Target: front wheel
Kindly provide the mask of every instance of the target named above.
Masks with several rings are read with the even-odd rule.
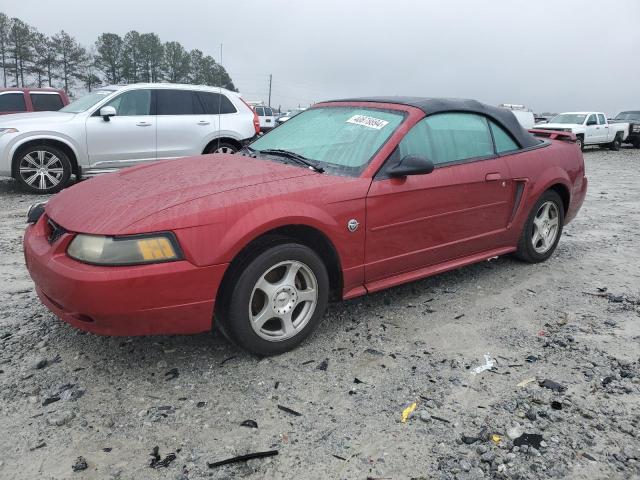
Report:
[[[583,137],[579,136],[577,136],[576,139],[576,143],[578,147],[581,151],[584,151],[584,142]]]
[[[546,260],[552,255],[556,248],[562,232],[564,221],[564,209],[562,199],[555,191],[550,190],[545,192],[535,204],[524,227],[517,249],[516,256],[522,260],[531,263],[538,263]]]
[[[67,155],[62,151],[54,147],[47,145],[35,145],[19,151],[15,160],[15,177],[22,189],[30,193],[45,194],[49,194],[57,192],[66,186],[69,182],[72,171],[71,163]]]
[[[321,258],[311,249],[303,245],[292,243],[286,243],[268,248],[258,255],[245,266],[239,267],[238,275],[231,274],[229,280],[234,283],[226,290],[227,298],[221,298],[222,307],[216,313],[216,320],[221,323],[222,330],[233,343],[248,351],[261,356],[281,354],[298,346],[313,330],[321,320],[327,305],[329,290],[329,283],[327,270]]]
[[[217,153],[235,154],[239,150],[236,146],[230,143],[226,142],[213,142],[206,153],[212,154]]]

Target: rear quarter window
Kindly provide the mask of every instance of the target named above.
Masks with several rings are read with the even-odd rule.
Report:
[[[518,145],[506,131],[501,127],[492,121],[489,121],[490,127],[492,132],[497,153],[505,153],[515,151],[519,149]]]
[[[62,99],[59,94],[45,93],[30,93],[30,97],[33,107],[33,111],[55,111],[59,110],[63,107],[63,103]]]
[[[223,94],[211,92],[205,92],[199,91],[197,94],[204,108],[205,113],[211,115],[236,113],[237,111],[232,102]]]

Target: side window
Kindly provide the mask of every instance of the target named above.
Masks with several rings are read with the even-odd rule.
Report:
[[[588,118],[586,124],[587,125],[596,125],[597,123],[596,115],[595,114],[591,114]]]
[[[55,94],[41,93],[31,92],[30,97],[34,111],[57,111],[63,107],[63,103],[61,98],[59,94]]]
[[[428,127],[428,139],[431,149],[430,159],[436,164],[440,164],[474,158],[490,156],[494,154],[493,144],[486,119],[479,115],[463,113],[443,113],[428,117],[425,121]]]
[[[19,92],[14,93],[6,93],[0,95],[0,111],[5,112],[22,112],[26,111],[26,105],[23,93]]]
[[[237,111],[231,101],[224,95],[218,93],[198,91],[197,96],[199,97],[204,108],[204,113],[217,115],[218,113],[222,114],[235,113]]]
[[[115,108],[117,116],[141,116],[150,114],[151,98],[151,90],[130,90],[118,96],[103,106],[111,106]]]
[[[157,89],[157,115],[189,115],[204,114],[204,109],[195,91],[186,90],[173,90]]]
[[[398,160],[399,160],[408,155],[413,155],[427,158],[435,162],[433,158],[433,152],[432,145],[429,141],[429,127],[425,118],[423,120],[417,123],[405,136],[398,145],[397,150]]]
[[[398,153],[400,158],[410,154],[426,157],[432,161],[435,165],[468,159],[486,157],[494,155],[493,145],[487,121],[484,117],[475,114],[459,113],[443,113],[427,117],[414,126],[401,141],[398,147]]]
[[[598,114],[598,122],[600,125],[604,125],[606,124],[606,120],[604,114]]]
[[[519,149],[518,145],[506,131],[501,127],[492,121],[489,120],[490,127],[492,132],[497,153],[502,153],[514,151]]]

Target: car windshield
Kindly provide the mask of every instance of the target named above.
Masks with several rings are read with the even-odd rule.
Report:
[[[552,118],[549,122],[550,123],[573,124],[582,124],[587,116],[586,114],[571,114],[565,113],[567,114],[560,114]]]
[[[395,111],[354,107],[319,107],[304,111],[251,144],[251,148],[258,153],[264,150],[285,150],[302,156],[318,166],[338,174],[357,175],[361,173],[376,153],[405,118],[403,113]]]
[[[615,120],[621,120],[630,121],[628,120],[636,121],[640,121],[640,111],[635,111],[633,112],[622,112],[618,114],[615,118]]]
[[[83,96],[64,107],[59,111],[63,112],[74,113],[80,113],[86,111],[109,95],[114,92],[114,90],[100,89]]]

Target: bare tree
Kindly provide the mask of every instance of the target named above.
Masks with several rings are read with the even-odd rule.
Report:
[[[122,77],[124,40],[119,35],[112,33],[102,33],[96,42],[96,67],[104,73],[107,83],[116,84],[120,82]]]
[[[0,61],[2,62],[3,78],[3,86],[7,88],[7,63],[8,55],[9,35],[11,27],[11,22],[8,16],[4,13],[0,13]]]
[[[140,35],[137,31],[130,31],[124,36],[123,57],[123,77],[127,83],[134,83],[139,81],[140,73],[140,54],[139,50],[140,40],[139,41]]]
[[[53,39],[56,49],[60,71],[60,78],[62,79],[65,92],[68,93],[74,81],[81,73],[81,68],[87,57],[86,49],[79,44],[76,40],[63,30],[59,33],[54,35]]]
[[[31,34],[29,26],[19,19],[13,18],[11,21],[11,27],[9,33],[9,51],[13,61],[12,65],[14,73],[15,85],[25,87],[25,73],[28,62],[30,62],[32,54],[31,43],[30,38]]]
[[[173,83],[185,82],[188,81],[190,66],[190,59],[189,55],[179,42],[167,42],[164,46],[165,57],[164,60],[163,71],[165,79]]]

